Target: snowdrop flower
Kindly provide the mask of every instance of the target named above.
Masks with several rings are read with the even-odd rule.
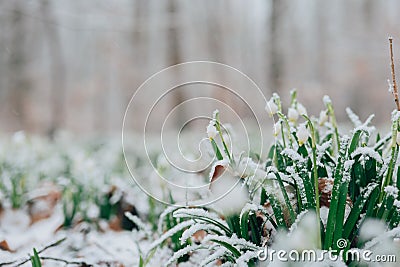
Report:
[[[298,128],[296,135],[298,139],[299,145],[301,146],[307,141],[309,136],[309,132],[304,124],[301,124]]]
[[[209,176],[210,180],[210,189],[211,187],[211,183],[212,183],[222,175],[228,167],[229,163],[229,161],[225,159],[215,162],[211,169]]]
[[[293,108],[289,108],[288,111],[288,117],[289,121],[296,122],[299,116],[299,114],[297,110]]]
[[[325,95],[324,94],[323,100],[323,104],[324,102],[325,106],[327,106],[331,104],[332,104],[332,102],[329,96]]]
[[[281,131],[282,127],[281,124],[282,123],[278,121],[278,122],[274,124],[274,126],[273,133],[275,137],[277,137]]]
[[[397,132],[396,142],[400,147],[400,132]]]
[[[278,109],[278,107],[274,102],[273,98],[271,98],[267,103],[265,107],[265,109],[268,113],[271,116],[277,113]]]
[[[219,111],[217,108],[215,111],[214,109],[213,116],[213,120],[217,120],[216,119],[219,113]]]
[[[214,139],[218,133],[218,132],[215,126],[215,121],[213,120],[212,119],[207,127],[207,134],[210,139]]]
[[[216,200],[215,206],[223,212],[227,216],[235,214],[239,214],[244,206],[248,200],[248,193],[245,187],[243,187],[240,181],[237,180],[241,178],[234,177],[229,174],[225,174],[213,183],[213,187],[211,189],[213,199]]]
[[[323,110],[320,112],[319,121],[319,125],[321,125],[321,126],[325,124],[328,120],[328,114],[327,110]]]
[[[300,103],[298,103],[297,106],[297,110],[300,115],[307,115],[307,112],[305,107]]]

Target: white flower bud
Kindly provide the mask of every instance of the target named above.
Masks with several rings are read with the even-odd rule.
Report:
[[[278,136],[281,131],[282,127],[281,126],[281,122],[278,122],[274,124],[274,126],[273,133],[275,137]]]
[[[325,106],[327,106],[332,103],[332,102],[329,96],[325,95],[323,98],[323,103],[324,101]]]
[[[213,113],[213,120],[216,120],[217,115],[218,117],[219,111],[217,108]]]
[[[217,136],[218,132],[215,126],[215,121],[213,120],[212,119],[207,127],[207,134],[210,139],[213,139]]]
[[[322,110],[320,113],[319,120],[319,125],[321,125],[321,126],[325,124],[328,120],[329,116],[328,118],[328,112],[326,110]]]
[[[292,108],[289,108],[288,111],[288,117],[289,121],[296,122],[298,120],[299,114],[296,109]]]
[[[309,136],[309,132],[306,127],[306,126],[302,124],[298,128],[296,135],[297,136],[299,145],[301,146],[307,141]]]
[[[297,106],[297,110],[300,115],[307,115],[307,111],[305,107],[300,103],[298,103]]]
[[[265,107],[265,109],[268,113],[271,116],[277,113],[278,109],[278,107],[274,102],[272,98],[267,102],[267,103]]]
[[[397,132],[396,141],[396,142],[400,147],[400,132]]]

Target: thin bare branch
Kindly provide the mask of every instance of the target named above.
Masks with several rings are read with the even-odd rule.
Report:
[[[86,267],[93,266],[82,261],[70,261],[63,259],[52,257],[40,257],[41,260],[49,260],[53,261],[62,262],[66,264],[67,265],[78,265],[82,267]]]
[[[20,260],[18,260],[7,262],[0,263],[0,267],[10,265],[15,264],[17,264],[12,266],[16,267],[21,266],[29,261],[30,261],[30,255],[28,258]],[[58,246],[60,244],[66,240],[66,237],[65,237],[50,244],[46,246],[40,250],[39,249],[38,254],[42,253],[43,252],[52,247]],[[42,258],[41,256],[40,258]]]
[[[390,52],[391,64],[392,81],[393,85],[393,94],[394,98],[397,108],[398,111],[400,111],[400,104],[399,99],[397,86],[395,74],[394,58],[393,47],[393,38],[391,37],[389,37]]]

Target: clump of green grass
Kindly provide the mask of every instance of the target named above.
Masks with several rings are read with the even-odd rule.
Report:
[[[216,210],[214,206],[191,208],[177,208],[167,209],[161,217],[159,231],[166,232],[151,246],[152,253],[158,247],[165,245],[172,247],[175,252],[166,265],[182,260],[183,256],[191,255],[195,251],[206,255],[200,266],[214,263],[218,260],[223,263],[242,264],[251,266],[257,263],[257,252],[265,246],[270,246],[278,232],[288,232],[294,228],[305,212],[312,211],[316,213],[317,239],[313,248],[323,250],[335,250],[339,253],[354,248],[362,249],[366,241],[360,239],[360,230],[364,222],[369,219],[377,219],[386,224],[387,231],[399,227],[400,217],[400,166],[397,166],[400,141],[400,107],[391,114],[391,132],[383,137],[371,125],[372,115],[364,123],[348,108],[347,112],[355,128],[345,135],[338,127],[332,102],[327,95],[323,100],[325,107],[318,118],[309,116],[303,105],[298,101],[296,91],[292,91],[288,113],[284,114],[279,96],[275,93],[268,103],[266,109],[276,122],[273,129],[275,141],[269,150],[266,158],[260,160],[258,155],[252,158],[243,158],[243,154],[235,155],[229,151],[223,138],[224,128],[216,112],[207,129],[208,136],[215,154],[216,162],[213,168],[219,167],[240,179],[241,185],[248,190],[249,196],[245,205],[238,212],[229,214]],[[396,104],[398,104],[397,89],[394,74],[394,65],[392,64],[393,85]],[[192,237],[199,231],[205,231],[204,238],[199,241]],[[247,166],[255,166],[244,172],[240,165],[245,160]],[[338,245],[339,240],[346,240],[347,247]],[[214,177],[211,169],[211,182],[225,177]],[[328,213],[321,214],[322,208],[328,209]],[[344,259],[350,265],[352,259]],[[178,235],[180,244],[176,245]],[[174,224],[167,223],[174,219]]]
[[[30,259],[31,261],[32,267],[42,267],[42,266],[39,255],[38,254],[36,250],[37,249],[33,249],[33,254]]]

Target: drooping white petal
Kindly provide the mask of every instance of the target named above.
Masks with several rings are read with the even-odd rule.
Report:
[[[207,127],[207,134],[210,139],[214,139],[218,133],[218,132],[215,126],[215,121],[213,120],[212,119]]]
[[[397,132],[396,142],[400,147],[400,132]]]
[[[297,110],[300,115],[307,115],[307,111],[305,107],[300,103],[298,103],[297,106]]]
[[[296,122],[298,120],[299,114],[297,110],[293,108],[289,108],[288,111],[288,117],[289,121]]]
[[[278,109],[278,107],[274,102],[272,98],[267,102],[267,103],[265,107],[265,109],[268,113],[271,116],[277,113]]]
[[[327,110],[322,110],[320,113],[319,117],[319,121],[318,122],[320,126],[321,124],[321,126],[325,124],[328,120],[329,116],[328,118],[328,114]]]
[[[274,124],[274,126],[273,133],[275,137],[278,136],[281,131],[282,127],[280,122],[278,122]]]
[[[298,128],[297,133],[296,131],[296,135],[298,139],[298,141],[300,146],[304,144],[308,139],[309,135],[309,132],[304,124],[301,124]]]

